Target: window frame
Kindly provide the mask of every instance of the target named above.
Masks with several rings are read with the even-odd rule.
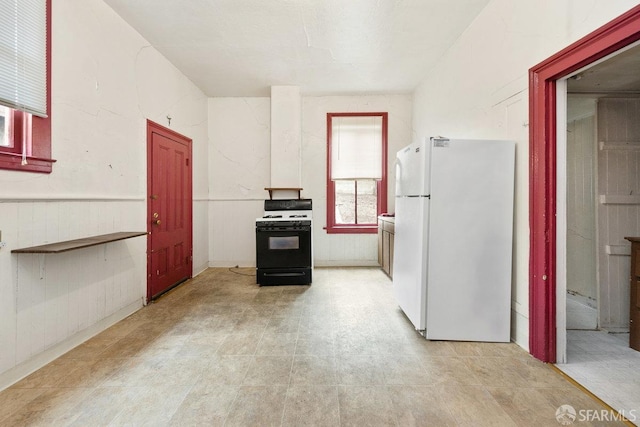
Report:
[[[51,140],[51,121],[52,117],[51,104],[51,47],[52,9],[51,4],[53,0],[46,0],[46,19],[47,23],[46,36],[46,51],[47,73],[46,77],[47,95],[46,100],[48,117],[44,118],[35,116],[13,109],[12,119],[13,137],[13,147],[0,147],[0,169],[26,172],[51,173],[53,164],[56,160],[52,159]],[[25,145],[26,149],[26,164],[22,164],[23,152],[22,133],[21,129],[25,130],[27,140]],[[31,127],[27,126],[30,119]]]
[[[327,203],[326,208],[327,220],[325,229],[328,234],[375,234],[378,230],[377,220],[374,224],[337,224],[335,217],[335,202],[336,198],[335,183],[331,178],[332,146],[332,121],[333,117],[349,117],[378,116],[382,118],[382,178],[376,182],[377,200],[376,208],[378,216],[386,212],[387,206],[387,192],[388,124],[388,112],[353,112],[351,113],[327,113],[327,164],[326,173]]]

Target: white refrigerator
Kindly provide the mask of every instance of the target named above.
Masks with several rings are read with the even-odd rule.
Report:
[[[515,146],[514,141],[462,140],[432,138],[409,145],[397,153],[396,166],[396,200],[393,277],[393,291],[399,305],[413,325],[428,339],[439,340],[510,342],[511,290],[512,265]]]

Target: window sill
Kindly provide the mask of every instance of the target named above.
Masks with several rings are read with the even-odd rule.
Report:
[[[27,165],[22,165],[22,155],[16,153],[0,152],[0,169],[9,170],[30,172],[43,173],[51,173],[53,164],[57,160],[28,156],[26,157],[27,161]]]
[[[377,224],[372,224],[370,225],[365,225],[357,226],[349,225],[339,226],[325,227],[327,234],[374,234],[378,232],[378,228]]]

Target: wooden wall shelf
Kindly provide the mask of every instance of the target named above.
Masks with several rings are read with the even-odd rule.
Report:
[[[11,253],[27,253],[50,254],[60,253],[89,247],[107,243],[145,235],[148,233],[146,232],[117,232],[107,234],[72,240],[59,242],[36,246],[12,250]]]
[[[302,188],[289,188],[269,187],[264,188],[269,192],[269,195],[270,199],[273,199],[273,191],[296,191],[298,194],[298,199],[301,199],[301,194]]]

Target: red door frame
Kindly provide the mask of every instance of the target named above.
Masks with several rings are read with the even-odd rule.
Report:
[[[192,139],[188,138],[183,135],[152,121],[147,119],[147,211],[146,215],[147,227],[147,302],[151,301],[151,287],[152,273],[151,269],[152,237],[151,217],[152,213],[152,201],[150,191],[152,187],[152,177],[153,179],[152,169],[153,163],[152,154],[153,132],[157,133],[174,140],[184,143],[188,148],[188,157],[191,162],[192,156]],[[190,167],[187,186],[189,190],[188,197],[190,201],[188,208],[189,230],[189,253],[192,257],[193,251],[193,214],[192,205],[193,201],[192,194],[192,170]],[[192,278],[192,270],[188,276]]]
[[[556,359],[556,158],[556,80],[561,78],[630,44],[640,40],[640,5],[629,11],[547,59],[529,70],[529,110],[530,132],[529,160],[530,246],[529,275],[529,345],[531,354],[542,361],[554,363]]]

